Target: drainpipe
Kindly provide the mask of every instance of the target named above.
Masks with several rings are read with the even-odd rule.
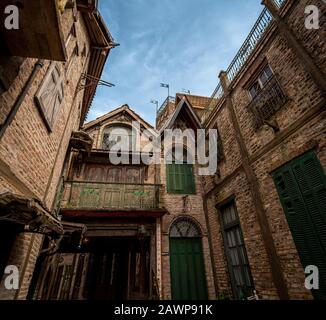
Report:
[[[0,140],[1,140],[6,130],[12,122],[16,115],[25,98],[28,93],[28,92],[31,87],[33,82],[39,71],[43,66],[44,65],[44,61],[43,59],[39,59],[35,64],[33,68],[33,70],[26,83],[23,89],[17,98],[6,119],[4,123],[0,128]]]

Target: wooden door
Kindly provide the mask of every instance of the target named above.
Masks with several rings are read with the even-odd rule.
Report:
[[[172,300],[207,300],[207,293],[206,280],[202,248],[202,242],[201,238],[170,238],[170,263],[172,294]]]

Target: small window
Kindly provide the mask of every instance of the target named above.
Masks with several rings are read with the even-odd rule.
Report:
[[[64,99],[64,90],[62,78],[58,63],[52,62],[45,77],[41,86],[35,96],[36,103],[38,106],[42,116],[48,129],[52,131],[56,117]]]
[[[132,134],[132,130],[131,127],[124,125],[112,125],[104,129],[103,138],[102,149],[110,151],[114,148],[115,151],[119,151],[115,149],[115,147],[119,147],[120,151],[134,151],[135,147],[134,138]]]
[[[253,99],[255,99],[259,93],[265,86],[273,75],[273,73],[270,67],[267,65],[259,75],[257,79],[251,86],[249,89],[250,94]]]
[[[172,148],[165,156],[166,161],[167,159],[166,170],[167,188],[167,192],[173,194],[195,194],[196,192],[194,173],[193,171],[194,169],[193,165],[194,161],[192,153],[189,149],[177,145]]]
[[[227,259],[233,292],[236,299],[245,299],[253,295],[254,288],[250,269],[240,223],[234,202],[233,201],[225,205],[220,208],[221,216],[221,223],[224,242],[224,246]]]
[[[173,194],[195,194],[196,192],[194,175],[193,170],[193,164],[178,163],[166,164],[167,184],[167,192]]]
[[[191,219],[187,217],[182,217],[173,223],[170,230],[170,238],[200,238],[201,236],[201,231],[199,226]]]

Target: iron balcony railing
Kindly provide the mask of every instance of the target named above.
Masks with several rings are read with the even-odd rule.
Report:
[[[220,99],[222,98],[224,93],[221,83],[219,82],[212,95],[208,105],[207,105],[202,116],[202,122],[205,122],[209,116],[216,106],[219,100]]]
[[[161,114],[168,105],[170,103],[175,103],[175,98],[171,96],[168,96],[161,106],[158,110],[157,115],[157,117]]]
[[[240,71],[258,44],[265,34],[266,31],[270,25],[273,20],[273,18],[271,14],[267,8],[264,8],[258,19],[255,24],[242,46],[231,63],[227,70],[227,75],[230,82],[232,82],[237,75]],[[279,11],[287,0],[273,0],[275,6]]]
[[[160,199],[159,197],[160,185],[148,184],[107,183],[89,182],[67,181],[65,182],[66,190],[65,198],[62,202],[62,208],[71,209],[116,209],[120,210],[139,209],[156,209],[160,208]]]
[[[256,130],[259,128],[277,112],[288,100],[275,76],[272,76],[269,80],[264,87],[252,101],[249,105],[248,108],[252,113],[254,117],[254,122]]]
[[[244,65],[264,35],[270,24],[273,19],[269,11],[265,8],[259,17],[253,28],[242,46],[232,61],[230,65],[227,70],[228,81],[232,82]]]
[[[230,83],[234,80],[241,70],[259,43],[266,33],[273,20],[273,18],[271,14],[266,7],[260,15],[251,31],[238,52],[227,69],[227,77]],[[219,82],[213,94],[210,102],[206,109],[202,118],[202,122],[205,122],[211,113],[217,105],[216,93],[221,92],[221,96],[223,96],[223,90]],[[279,11],[283,7],[287,0],[272,0],[275,6]]]
[[[286,0],[273,0],[274,5],[280,10],[284,4],[285,4]]]

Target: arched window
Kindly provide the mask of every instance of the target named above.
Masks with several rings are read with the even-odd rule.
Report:
[[[134,145],[135,145],[131,127],[127,125],[121,124],[114,124],[109,126],[104,129],[103,136],[102,149],[107,150],[112,150],[112,148],[118,144],[118,146],[119,150],[123,151],[133,151],[134,149]]]
[[[196,238],[201,237],[201,232],[199,226],[192,219],[185,217],[180,219],[179,219],[172,224],[170,231],[170,238]]]

